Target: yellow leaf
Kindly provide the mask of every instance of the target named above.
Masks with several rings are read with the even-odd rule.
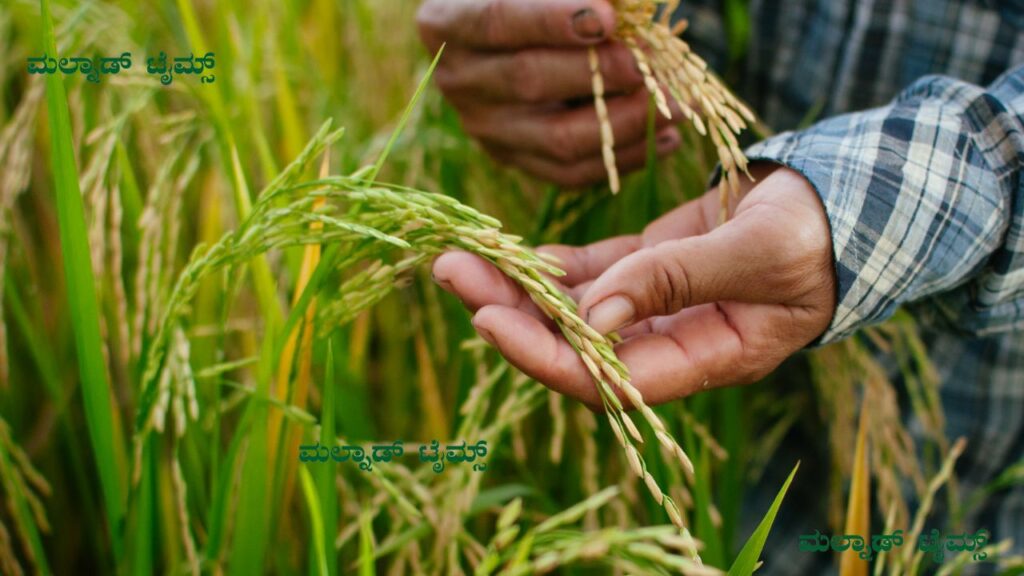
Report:
[[[844,534],[864,537],[866,547],[870,542],[870,470],[866,452],[867,414],[862,402],[854,459],[851,488],[848,502]],[[868,576],[869,561],[861,559],[858,552],[852,549],[848,549],[840,555],[840,576]]]

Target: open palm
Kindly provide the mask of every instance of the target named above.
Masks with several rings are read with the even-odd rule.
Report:
[[[762,378],[786,358],[817,338],[829,325],[835,309],[835,283],[829,226],[822,204],[810,184],[796,172],[773,165],[755,165],[758,184],[746,184],[728,222],[715,227],[719,204],[717,188],[650,223],[641,235],[619,236],[581,247],[548,246],[541,249],[560,258],[567,273],[560,281],[564,290],[579,302],[580,315],[603,334],[617,329],[623,339],[614,350],[629,368],[634,384],[650,404],[662,403],[704,388],[746,383]],[[522,371],[553,389],[579,399],[595,408],[601,402],[584,364],[566,340],[517,285],[485,261],[467,253],[455,252],[440,256],[434,264],[435,279],[474,312],[473,323],[479,333]]]

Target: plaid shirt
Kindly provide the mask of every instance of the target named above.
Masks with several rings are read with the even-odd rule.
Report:
[[[1024,459],[1024,183],[1020,179],[1024,144],[1024,2],[1018,0],[750,0],[752,33],[737,90],[775,130],[788,130],[747,149],[749,158],[775,161],[799,171],[814,185],[824,204],[831,225],[838,283],[838,309],[821,342],[831,342],[889,318],[900,305],[912,307],[942,382],[941,391],[949,438],[968,437],[968,449],[956,467],[963,495],[991,482],[1005,468]],[[766,549],[765,574],[821,574],[832,556],[797,552],[798,534],[826,528],[821,511],[809,502],[787,518],[784,511]],[[964,523],[970,529],[990,529],[994,540],[1013,537],[1015,553],[1024,552],[1024,487],[998,492]],[[721,68],[726,50],[721,1],[685,1],[679,12],[692,22],[686,38],[715,67]],[[788,468],[765,480],[765,496],[771,497],[794,459],[808,455],[790,445],[791,457],[778,458]],[[762,514],[769,504],[761,497],[750,514]],[[907,427],[921,437],[922,424],[911,418]],[[968,569],[988,573],[992,566],[974,565]],[[821,478],[808,473],[809,489]]]

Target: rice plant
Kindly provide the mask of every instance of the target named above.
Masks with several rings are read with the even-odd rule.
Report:
[[[828,433],[833,477],[816,479],[830,485],[834,527],[843,522],[844,478],[870,476],[876,489],[869,502],[890,513],[886,525],[914,527],[929,507],[910,508],[898,486],[909,483],[931,504],[953,480],[951,462],[963,447],[942,437],[942,414],[913,324],[905,315],[869,335],[873,344],[894,349],[934,440],[935,463],[920,460],[890,402],[893,386],[860,339],[827,348],[802,360],[814,383],[783,397],[766,386],[716,391],[653,409],[645,404],[614,352],[614,341],[589,329],[557,286],[559,267],[530,248],[544,242],[583,242],[637,229],[668,208],[702,192],[707,173],[721,160],[731,183],[745,166],[732,137],[752,119],[644,2],[616,3],[624,24],[618,34],[645,66],[658,114],[671,99],[690,122],[685,153],[619,182],[620,194],[566,194],[493,165],[464,134],[428,79],[440,55],[422,53],[405,2],[367,0],[245,3],[183,0],[158,3],[12,0],[0,7],[0,284],[2,290],[0,424],[0,573],[563,574],[750,574],[763,554],[775,516],[793,502],[798,462],[781,462],[790,475],[749,533],[740,525],[742,500],[793,426],[809,423]],[[429,260],[449,248],[474,252],[514,279],[559,328],[589,370],[605,409],[598,413],[568,401],[514,370],[474,334],[466,312],[429,280]],[[78,76],[25,74],[25,60],[43,51],[59,55],[133,53],[136,65],[95,85]],[[217,54],[216,83],[160,83],[141,57],[158,51]],[[320,462],[301,458],[306,446],[365,446],[404,441],[407,455],[388,462]],[[439,470],[415,456],[432,442],[487,442],[486,470],[449,462]],[[859,396],[871,403],[862,438],[870,468],[852,462]],[[925,560],[892,556],[875,563],[896,574],[918,574]],[[992,558],[1008,545],[992,543]]]

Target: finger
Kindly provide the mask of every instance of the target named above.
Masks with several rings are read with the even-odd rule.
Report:
[[[578,302],[579,300],[589,287],[592,283],[592,281],[586,281],[582,283],[567,289],[567,292],[574,301]]]
[[[652,331],[651,319],[647,319],[635,323],[616,332],[622,338],[626,339],[641,334],[647,333]],[[579,302],[583,296],[593,283],[592,279],[566,289],[566,291],[574,301]]]
[[[559,260],[559,267],[567,273],[559,280],[571,289],[578,301],[592,281],[621,259],[645,246],[652,246],[666,240],[705,234],[713,228],[710,224],[717,213],[718,201],[716,194],[706,194],[700,198],[685,203],[649,224],[641,235],[626,235],[603,240],[583,246],[553,245],[539,246],[538,251],[550,254]]]
[[[601,128],[593,104],[539,114],[534,110],[515,107],[505,107],[496,111],[493,107],[475,110],[463,109],[463,128],[486,144],[531,154],[561,164],[574,163],[600,155],[602,148]],[[649,97],[643,90],[630,94],[607,99],[608,116],[617,149],[635,144],[642,144],[646,140]],[[654,124],[659,131],[672,124],[671,120],[658,113]]]
[[[427,0],[421,4],[417,17],[421,37],[431,51],[435,51],[444,42],[469,47],[494,50],[533,46],[587,46],[599,43],[608,37],[615,27],[614,11],[608,3],[600,0]]]
[[[793,335],[801,332],[793,324],[794,317],[787,307],[780,305],[725,303],[702,305],[687,309],[674,317],[651,320],[652,330],[627,339],[616,347],[616,354],[628,366],[633,383],[648,404],[658,404],[684,397],[699,391],[729,385],[750,383],[764,377],[789,355],[804,344],[793,341]]]
[[[559,261],[558,265],[567,274],[559,279],[566,285],[574,287],[597,277],[613,264],[622,258],[642,247],[642,238],[638,235],[627,235],[610,238],[579,247],[564,245],[547,245],[539,247],[538,251],[555,256]]]
[[[491,305],[480,309],[473,318],[473,324],[482,337],[496,347],[507,360],[526,374],[556,391],[573,397],[595,407],[601,404],[597,391],[588,371],[576,352],[565,339],[546,327],[534,317],[517,309],[503,306]]]
[[[432,271],[435,281],[445,290],[456,295],[470,311],[475,312],[484,306],[499,305],[517,309],[534,317],[550,326],[554,325],[533,302],[522,288],[493,265],[475,254],[459,251],[451,251],[443,254],[435,260]]]
[[[569,164],[530,154],[504,151],[491,148],[491,154],[500,161],[516,166],[535,177],[569,188],[579,188],[603,181],[607,178],[607,170],[603,158],[600,154]],[[623,174],[644,167],[647,161],[647,142],[641,141],[623,148],[616,148],[615,157],[617,169]],[[671,153],[681,145],[681,138],[676,127],[667,127],[658,134],[656,142],[656,155],[661,157]]]
[[[586,50],[546,48],[534,48],[511,52],[486,53],[461,51],[449,54],[435,74],[435,80],[442,91],[453,101],[486,99],[497,102],[511,102],[535,104],[563,101],[593,95],[592,76]],[[643,78],[630,51],[623,44],[608,42],[597,47],[601,71],[607,94],[631,92],[643,86]]]
[[[713,230],[718,224],[719,211],[721,207],[718,187],[710,190],[699,198],[687,202],[649,224],[643,232],[644,246],[652,246],[667,240],[705,234]],[[730,198],[729,213],[735,213],[736,204],[758,183],[764,181],[778,168],[777,164],[761,162],[749,165],[749,171],[754,180],[746,177],[740,177],[741,190],[738,198]]]
[[[649,223],[643,232],[643,246],[650,246],[673,239],[707,234],[717,228],[721,199],[717,186],[699,198],[690,201]],[[779,167],[776,163],[756,162],[750,165],[749,170],[753,179],[743,176],[739,177],[739,198],[729,198],[729,213],[734,213],[736,204],[760,182],[765,180]]]
[[[684,311],[686,318],[676,329],[664,332],[654,331],[635,336],[616,346],[615,353],[628,366],[632,385],[639,391],[647,404],[652,406],[683,397],[702,390],[728,385],[753,382],[763,377],[801,344],[781,343],[778,337],[793,331],[788,329],[789,311],[778,305],[730,304],[729,311],[712,303]],[[603,407],[601,397],[589,373],[576,352],[562,337],[522,310],[491,304],[479,310],[472,320],[476,330],[510,362],[526,374],[554,391],[573,397],[596,409]],[[624,395],[616,389],[617,397],[628,407]]]
[[[643,243],[645,247],[653,246],[665,241],[695,236],[707,233],[714,229],[719,208],[719,197],[716,188],[700,197],[686,202],[663,215],[646,226],[642,234]]]
[[[760,303],[788,302],[793,296],[794,278],[821,273],[806,266],[800,248],[786,244],[795,236],[784,230],[790,222],[772,217],[771,210],[751,210],[704,235],[666,241],[639,250],[617,262],[598,278],[581,300],[580,310],[591,326],[600,332],[608,332],[645,318],[672,314],[684,308],[704,303],[730,300]]]

